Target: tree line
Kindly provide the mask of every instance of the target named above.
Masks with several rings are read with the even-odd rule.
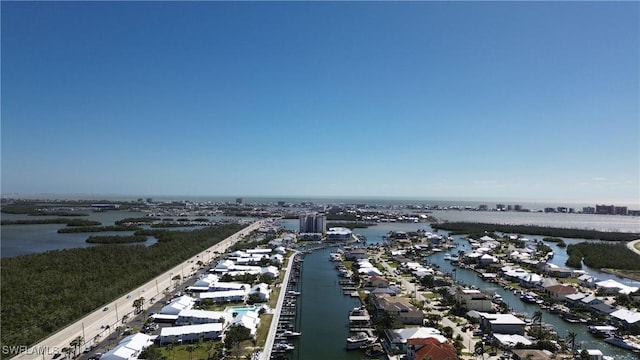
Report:
[[[7,220],[2,220],[0,223],[2,225],[28,225],[51,224],[65,224],[70,227],[83,226],[97,226],[102,224],[97,221],[81,219],[73,218],[74,219],[64,218],[49,218],[47,219],[29,219]]]
[[[636,233],[612,232],[605,232],[593,230],[579,229],[561,228],[527,225],[490,224],[486,223],[458,222],[447,222],[434,224],[430,226],[435,229],[449,231],[451,235],[468,234],[478,234],[486,232],[495,232],[510,233],[556,237],[585,239],[611,241],[631,241],[640,238],[640,234]]]
[[[59,250],[2,259],[0,274],[2,306],[0,312],[2,319],[2,329],[0,341],[3,345],[19,345],[32,344],[145,282],[240,230],[243,226],[235,223],[190,231],[143,230],[144,234],[157,237],[158,242],[151,246],[135,245],[123,247],[103,246]],[[2,353],[2,358],[8,357]]]
[[[567,250],[569,257],[566,262],[566,265],[575,268],[582,268],[582,262],[589,267],[597,269],[608,268],[626,270],[640,270],[640,256],[634,252],[627,248],[626,244],[614,244],[603,242],[594,243],[584,242],[576,244],[568,245]]]

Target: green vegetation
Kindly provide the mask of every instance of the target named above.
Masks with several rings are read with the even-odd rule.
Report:
[[[556,237],[545,237],[544,236],[543,241],[549,242],[556,243],[558,247],[563,248],[564,248],[567,246],[563,239]]]
[[[351,229],[358,228],[368,228],[368,227],[373,225],[373,224],[361,222],[328,222],[327,224],[327,228],[336,227],[342,227]]]
[[[591,230],[560,228],[525,225],[515,225],[495,224],[462,222],[448,222],[446,223],[431,224],[432,228],[436,229],[449,231],[452,235],[461,234],[492,232],[515,233],[519,234],[538,235],[553,237],[574,238],[599,240],[610,241],[630,241],[640,238],[640,234],[636,233],[608,232],[604,232]]]
[[[54,251],[2,259],[0,274],[2,306],[0,310],[2,319],[2,330],[0,341],[3,345],[19,345],[32,344],[64,326],[167,270],[199,252],[204,250],[241,229],[242,225],[233,224],[207,228],[186,232],[182,231],[142,230],[139,235],[155,236],[159,242],[149,247],[140,245],[128,246],[97,246]]]
[[[161,222],[163,223],[156,223],[151,225],[152,228],[172,228],[185,227],[189,227],[202,226],[201,224],[197,224],[181,222],[172,223],[165,222]]]
[[[1,225],[28,225],[51,224],[65,224],[72,227],[79,226],[98,226],[102,224],[100,222],[96,221],[81,219],[73,218],[75,219],[63,218],[53,218],[49,219],[34,219],[12,220],[2,220]]]
[[[151,217],[138,217],[136,218],[126,218],[116,221],[115,220],[115,225],[128,225],[132,223],[152,223],[156,221],[158,219]]]
[[[57,231],[59,233],[81,233],[98,232],[102,232],[115,231],[113,232],[122,231],[136,231],[141,229],[137,226],[75,226],[73,227],[62,228]]]
[[[130,236],[90,236],[86,241],[87,243],[102,244],[120,244],[142,242],[147,242],[147,236],[141,235],[132,235]]]
[[[569,255],[567,262],[567,266],[576,267],[579,258],[583,260],[585,265],[596,269],[607,268],[630,270],[640,270],[640,256],[635,253],[626,247],[626,244],[613,244],[602,242],[594,243],[583,242],[566,247]]]
[[[52,210],[46,210],[46,208],[42,206],[36,206],[36,204],[24,203],[15,203],[17,204],[2,206],[1,212],[9,214],[23,214],[33,216],[89,216],[85,213],[80,213],[72,211]]]

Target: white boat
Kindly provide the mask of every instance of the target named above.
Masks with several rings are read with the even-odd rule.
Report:
[[[443,259],[448,261],[451,260],[451,255],[452,254],[448,253],[446,254],[445,254]]]
[[[366,333],[362,332],[355,333],[357,334],[346,339],[346,348],[347,350],[358,349],[363,346],[365,345],[369,345],[375,342],[376,339],[372,337],[369,337]]]
[[[286,330],[279,335],[279,336],[284,337],[296,337],[301,336],[301,332],[297,332],[289,330]]]
[[[625,349],[632,350],[640,350],[640,345],[637,344],[627,339],[621,337],[615,336],[604,339],[604,341],[612,345],[620,347]]]
[[[288,343],[283,341],[284,342],[278,342],[274,344],[273,349],[276,352],[285,352],[294,350],[295,348],[292,344]]]
[[[300,295],[300,292],[298,291],[289,290],[288,292],[287,290],[287,295],[292,295],[296,296]]]

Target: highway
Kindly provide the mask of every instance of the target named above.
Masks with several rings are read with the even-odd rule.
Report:
[[[145,297],[145,308],[152,305],[151,298],[158,302],[162,297],[164,290],[172,291],[180,286],[189,276],[198,260],[207,263],[216,256],[216,252],[223,253],[234,244],[270,220],[264,219],[255,222],[213,246],[186,260],[141,286],[132,290],[115,300],[102,306],[86,316],[62,329],[29,348],[20,349],[20,353],[13,359],[36,359],[49,360],[57,353],[62,353],[62,349],[69,346],[72,341],[78,337],[82,337],[85,341],[80,351],[86,347],[105,339],[119,326],[127,326],[121,321],[125,315],[132,319],[134,310],[133,303],[137,298]],[[171,280],[179,274],[181,280]]]

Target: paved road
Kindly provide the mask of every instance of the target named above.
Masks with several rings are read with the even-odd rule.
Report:
[[[474,339],[471,332],[464,332],[459,326],[444,315],[441,311],[432,310],[430,311],[443,316],[441,322],[445,326],[450,326],[453,330],[453,338],[456,338],[459,334],[462,338],[464,347],[466,348],[468,352],[473,353],[477,340]],[[401,284],[409,296],[416,298],[416,300],[424,302],[426,299],[416,289],[417,284],[412,283],[402,276],[397,276],[396,278]],[[395,270],[378,256],[375,259],[384,266],[386,270],[393,274]]]
[[[73,340],[79,336],[85,339],[85,346],[93,345],[108,336],[118,325],[123,325],[122,320],[123,316],[127,315],[132,318],[134,308],[133,303],[135,299],[142,297],[146,299],[145,307],[149,307],[152,297],[156,302],[161,299],[165,289],[171,291],[180,286],[194,269],[195,263],[199,260],[207,262],[213,258],[216,252],[222,253],[246,235],[257,229],[263,224],[271,220],[264,219],[255,222],[213,246],[179,264],[150,281],[115,300],[103,306],[79,320],[57,332],[14,357],[14,359],[35,359],[48,360],[52,358],[55,353],[61,353],[62,348],[68,347]],[[171,280],[179,274],[181,280]],[[109,325],[108,330],[104,325]]]
[[[639,250],[634,246],[638,243],[640,243],[640,239],[632,241],[628,243],[627,242],[627,247],[631,250],[635,252],[636,254],[640,255],[640,250]]]

